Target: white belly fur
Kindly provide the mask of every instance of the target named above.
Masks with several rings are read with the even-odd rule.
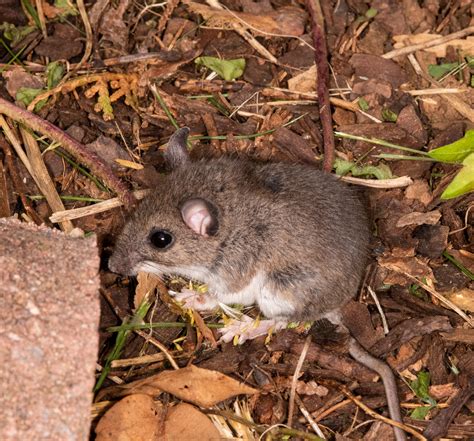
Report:
[[[151,261],[145,261],[138,266],[137,270],[153,273],[159,276],[166,274],[178,274],[185,277],[203,282],[208,285],[210,293],[216,297],[219,302],[229,305],[234,304],[238,304],[248,306],[256,303],[259,307],[262,313],[268,318],[273,318],[286,317],[294,311],[294,307],[289,300],[278,296],[267,288],[266,283],[266,276],[261,272],[257,273],[252,279],[248,285],[238,292],[228,292],[226,287],[221,280],[215,278],[206,268],[197,266],[181,267],[178,268],[163,266]]]

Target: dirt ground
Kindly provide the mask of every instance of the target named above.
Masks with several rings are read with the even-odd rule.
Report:
[[[4,0],[0,3],[0,113],[9,118],[0,120],[0,217],[16,217],[69,232],[76,227],[96,236],[101,250],[101,314],[99,364],[106,369],[96,388],[91,439],[105,439],[108,426],[117,428],[127,412],[131,427],[156,427],[146,435],[129,435],[129,439],[187,439],[189,426],[203,428],[192,437],[255,439],[265,431],[267,439],[378,439],[393,439],[392,428],[380,421],[389,414],[381,380],[348,356],[346,339],[330,331],[312,340],[296,377],[295,370],[305,348],[306,328],[303,324],[240,344],[219,343],[217,328],[226,313],[202,314],[181,309],[170,297],[169,291],[204,288],[197,283],[171,276],[162,281],[143,276],[139,281],[107,271],[107,260],[133,200],[131,191],[156,190],[161,174],[166,172],[162,151],[176,127],[190,127],[192,158],[230,155],[264,161],[302,162],[321,169],[328,157],[328,126],[324,124],[324,112],[332,118],[335,140],[334,172],[363,187],[374,224],[371,258],[359,295],[347,308],[349,330],[370,353],[387,361],[396,374],[404,423],[414,429],[413,439],[474,439],[474,315],[474,168],[465,161],[440,162],[425,154],[464,138],[474,127],[474,6],[470,0],[320,0],[320,16],[324,17],[327,58],[313,39],[314,20],[304,2],[280,0],[172,1],[164,3],[118,0],[63,2]],[[208,385],[193,398],[180,394],[169,385],[190,382],[182,376],[155,386],[157,375],[182,370]],[[207,378],[209,369],[241,381],[247,386],[214,400],[208,397],[223,377]],[[317,105],[325,84],[316,85],[315,55],[330,61],[326,89],[331,107]],[[448,186],[462,172],[467,185],[456,197],[444,199]],[[127,410],[100,419],[111,405],[120,400]],[[103,207],[103,201],[119,196],[114,205]],[[36,119],[21,111],[26,108],[38,115]],[[35,131],[20,129],[14,120]],[[129,328],[109,329],[126,322]],[[245,313],[256,318],[255,307]]]

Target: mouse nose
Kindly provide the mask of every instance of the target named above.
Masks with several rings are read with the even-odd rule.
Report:
[[[130,276],[136,275],[134,268],[143,260],[138,252],[130,251],[119,249],[115,249],[108,259],[108,269],[113,272],[119,274]]]
[[[119,253],[114,252],[110,255],[105,257],[107,260],[106,264],[109,270],[110,271],[116,273],[121,273],[120,269],[119,260],[116,255]]]

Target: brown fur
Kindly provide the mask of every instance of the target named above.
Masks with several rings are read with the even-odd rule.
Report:
[[[183,153],[185,137],[180,133],[179,139],[170,144],[167,159],[174,168],[152,195],[142,202],[118,239],[116,249],[111,259],[111,269],[128,275],[140,261],[152,261],[164,266],[175,267],[198,265],[207,269],[229,292],[236,292],[246,287],[257,273],[263,273],[274,296],[289,300],[294,307],[286,314],[279,314],[278,318],[294,320],[312,320],[340,307],[355,295],[365,268],[370,237],[369,222],[364,208],[353,190],[332,176],[305,165],[281,163],[258,164],[247,160],[223,158],[191,162]],[[193,232],[183,221],[180,210],[182,203],[193,198],[201,198],[215,206],[218,228],[216,234],[206,237]],[[168,250],[156,250],[148,241],[149,232],[155,227],[167,230],[175,236],[175,243]]]

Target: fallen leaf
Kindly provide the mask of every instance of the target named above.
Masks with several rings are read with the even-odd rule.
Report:
[[[165,441],[177,441],[186,440],[213,441],[222,439],[221,435],[210,419],[192,405],[186,403],[182,403],[168,410],[168,414],[165,423],[165,430],[162,439]]]
[[[272,13],[264,14],[254,14],[217,9],[193,1],[185,0],[182,2],[186,4],[191,12],[202,15],[208,26],[218,27],[224,29],[232,29],[236,26],[247,29],[253,33],[267,37],[271,34],[291,36],[301,36],[304,32],[307,15],[302,9],[289,6],[280,8]]]
[[[135,381],[120,388],[129,392],[149,394],[154,396],[162,392],[167,392],[185,401],[187,401],[202,407],[210,407],[222,401],[240,394],[252,394],[257,393],[257,390],[218,372],[199,368],[192,365],[185,368],[173,371],[165,371],[142,380]]]
[[[400,228],[407,226],[428,224],[429,225],[435,225],[440,220],[441,216],[441,212],[439,210],[435,210],[427,213],[417,212],[409,213],[399,218],[396,224],[397,227]]]
[[[159,421],[157,414],[160,410],[160,404],[155,402],[150,396],[143,394],[134,394],[124,398],[112,406],[103,416],[100,420],[95,430],[96,436],[96,441],[155,441],[158,439]]]
[[[11,97],[16,98],[17,92],[21,89],[29,89],[42,90],[44,87],[44,82],[35,76],[18,68],[13,68],[7,71],[2,74],[5,80],[5,86],[7,90]]]
[[[315,64],[305,71],[299,74],[294,76],[288,80],[288,88],[290,91],[302,93],[312,92],[316,92],[317,80],[317,68]]]
[[[304,382],[300,380],[297,384],[297,393],[303,395],[315,395],[323,397],[328,395],[329,391],[325,386],[319,385],[314,381]]]
[[[452,397],[459,391],[459,388],[454,385],[454,383],[446,383],[448,384],[443,384],[431,385],[429,388],[429,393],[434,399],[439,400]]]
[[[474,313],[474,290],[472,289],[466,288],[456,292],[448,293],[443,294],[446,298],[452,302],[461,309],[469,312]]]
[[[156,290],[160,280],[157,276],[150,273],[138,272],[137,278],[138,284],[135,291],[134,303],[134,307],[137,308],[139,307],[145,298],[146,298]]]
[[[222,78],[227,81],[235,80],[236,79],[243,75],[245,68],[246,63],[244,58],[241,58],[229,60],[220,59],[216,57],[208,56],[201,56],[194,60],[196,64],[200,65],[202,64],[216,73]]]
[[[408,283],[413,283],[413,280],[403,274],[406,273],[414,277],[421,279],[426,277],[432,280],[435,280],[432,270],[427,264],[420,259],[415,257],[402,258],[386,257],[380,257],[378,260],[379,265],[392,271],[384,278],[384,283],[389,284],[396,284],[405,285]]]
[[[197,327],[204,337],[204,338],[210,342],[212,348],[217,348],[217,342],[214,337],[214,335],[209,327],[208,327],[203,319],[199,313],[199,312],[193,309],[192,311],[193,317],[195,321]]]
[[[414,183],[408,186],[405,191],[405,195],[407,199],[414,199],[419,201],[425,206],[429,204],[432,199],[432,195],[428,183],[424,180],[415,180]]]

